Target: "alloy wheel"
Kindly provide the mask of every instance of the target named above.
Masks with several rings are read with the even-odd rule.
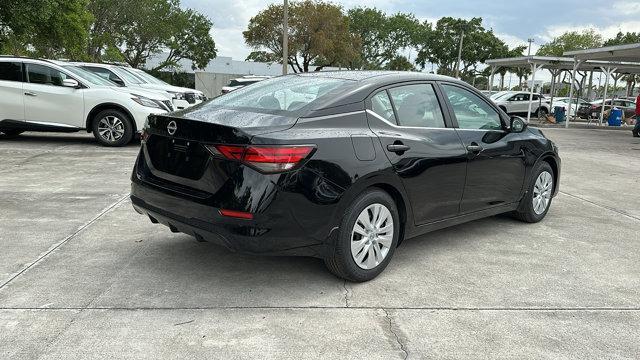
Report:
[[[534,185],[533,192],[533,200],[532,198],[534,212],[538,215],[543,214],[546,210],[550,202],[553,188],[553,178],[551,174],[546,171],[542,171],[539,175]]]
[[[99,121],[98,126],[98,131],[100,136],[105,140],[109,142],[116,142],[124,136],[125,132],[125,127],[123,121],[116,116],[109,115],[104,117]]]
[[[388,254],[393,241],[394,227],[393,218],[391,213],[387,207],[378,203],[374,203],[365,208],[356,219],[351,236],[351,253],[354,260],[358,267],[367,270],[373,269],[382,263]]]

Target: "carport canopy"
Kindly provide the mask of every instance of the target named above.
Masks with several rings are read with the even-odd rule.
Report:
[[[532,71],[532,84],[535,83],[535,77],[536,71],[544,68],[550,71],[552,75],[551,90],[551,101],[550,106],[553,106],[553,97],[556,79],[562,71],[569,71],[571,75],[570,83],[573,85],[575,77],[576,70],[596,71],[606,73],[608,82],[609,75],[614,72],[620,74],[640,74],[640,63],[636,63],[609,61],[579,60],[567,56],[563,57],[537,56],[528,56],[494,59],[487,60],[486,64],[491,66],[491,72],[488,89],[491,95],[494,76],[497,69],[501,67],[520,68],[530,67]],[[530,91],[527,121],[530,121],[530,117],[533,93],[533,86],[531,86]],[[569,103],[571,103],[573,96],[573,86],[571,86],[570,91]],[[569,116],[567,116],[566,126],[568,127],[569,121]],[[638,45],[640,50],[640,44],[636,44]]]
[[[575,69],[582,68],[583,64],[596,63],[607,63],[601,66],[602,72],[606,74],[605,87],[603,98],[603,103],[599,120],[600,126],[603,122],[604,110],[604,103],[606,100],[608,87],[609,77],[612,73],[625,74],[636,74],[640,73],[640,43],[630,44],[580,50],[570,51],[563,53],[564,56],[573,57]],[[576,70],[573,70],[571,74],[571,82],[573,83]],[[573,94],[573,87],[570,88],[570,101]],[[566,125],[568,128],[568,120]]]

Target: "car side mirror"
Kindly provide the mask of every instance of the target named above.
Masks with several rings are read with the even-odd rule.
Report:
[[[515,133],[520,133],[524,131],[526,129],[527,125],[524,119],[518,116],[512,116],[510,122],[510,132]]]
[[[61,86],[73,88],[77,88],[79,87],[79,83],[76,80],[68,78],[69,79],[64,79]]]

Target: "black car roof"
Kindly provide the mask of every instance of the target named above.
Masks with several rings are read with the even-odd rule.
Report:
[[[468,88],[472,88],[468,84],[451,77],[435,74],[416,72],[390,71],[320,71],[322,72],[300,73],[292,74],[286,76],[314,77],[331,78],[347,80],[348,84],[343,85],[341,92],[323,96],[316,101],[313,108],[304,115],[310,117],[327,115],[334,112],[343,111],[338,108],[348,106],[344,109],[354,110],[363,109],[363,100],[377,89],[390,85],[414,81],[446,81],[461,84]]]
[[[291,74],[291,76],[312,77],[316,77],[333,78],[356,81],[378,82],[397,81],[403,81],[420,80],[425,81],[434,80],[432,81],[441,80],[458,81],[458,80],[450,77],[428,73],[418,72],[396,71],[382,71],[360,70],[350,70],[348,71],[326,71],[302,73]]]

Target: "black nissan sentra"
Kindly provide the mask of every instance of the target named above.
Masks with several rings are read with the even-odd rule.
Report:
[[[543,220],[558,189],[560,164],[556,146],[537,129],[529,128],[521,118],[508,116],[468,84],[445,76],[398,72],[321,72],[277,77],[254,84],[180,112],[151,116],[141,138],[143,142],[132,177],[131,199],[136,210],[171,229],[245,253],[310,256],[322,258],[331,272],[350,281],[368,281],[384,271],[401,241],[434,230],[501,213],[508,213],[527,223]]]

